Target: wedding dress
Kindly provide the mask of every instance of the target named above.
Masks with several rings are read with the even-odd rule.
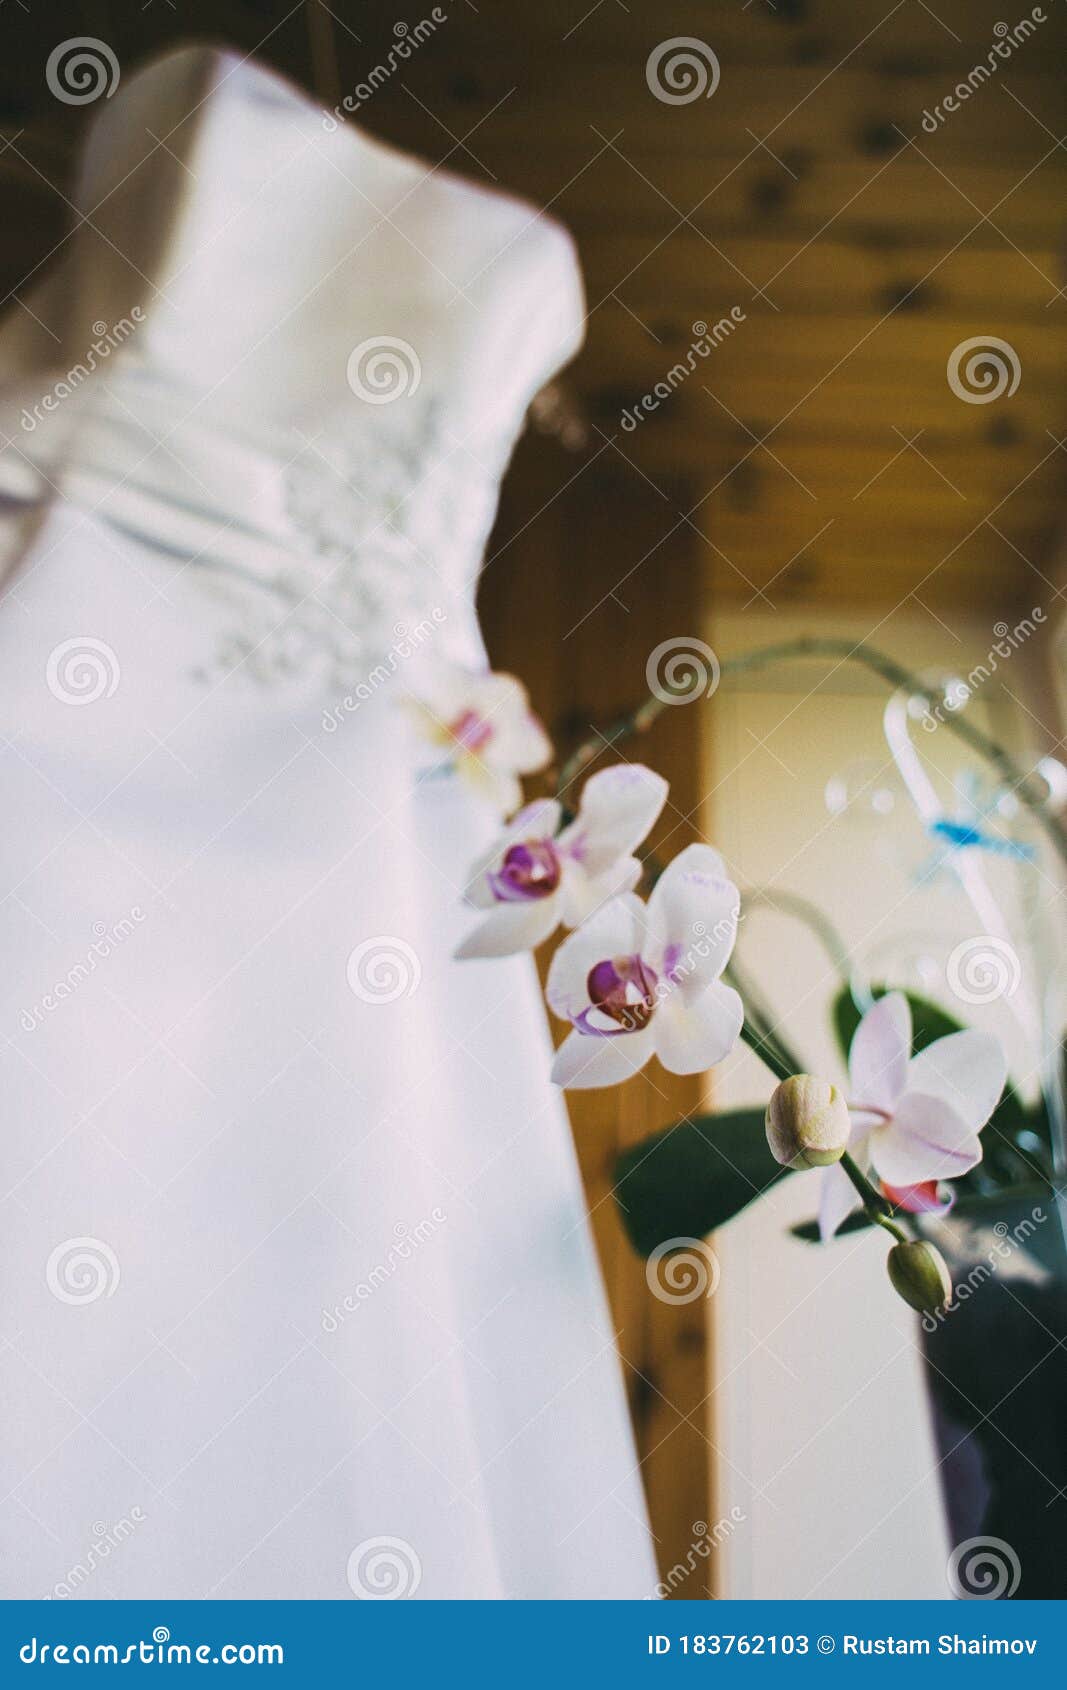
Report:
[[[456,963],[450,956],[469,925],[457,895],[498,822],[479,798],[447,775],[423,779],[400,697],[430,663],[484,667],[473,596],[500,478],[530,398],[580,341],[581,291],[567,238],[527,208],[401,156],[322,114],[273,75],[223,52],[190,48],[126,79],[92,124],[78,196],[79,218],[43,286],[23,292],[0,341],[4,397],[0,480],[9,568],[0,616],[4,1086],[1,1533],[3,1597],[637,1597],[653,1593],[656,1577],[619,1370],[564,1111],[547,1078],[551,1050],[530,959]]]

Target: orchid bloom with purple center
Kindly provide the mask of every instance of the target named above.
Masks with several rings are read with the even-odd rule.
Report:
[[[554,1013],[571,1023],[572,1031],[556,1055],[551,1078],[570,1089],[606,1087],[629,1079],[655,1054],[665,1069],[680,1075],[704,1071],[723,1059],[735,1045],[744,1020],[740,996],[720,980],[735,942],[740,900],[718,853],[706,845],[690,845],[669,865],[653,889],[647,906],[631,892],[604,903],[559,947],[550,966],[546,996]]]
[[[531,710],[525,686],[514,676],[492,672],[476,674],[441,664],[424,683],[422,695],[410,701],[419,733],[445,755],[456,771],[489,798],[501,815],[509,815],[521,804],[522,793],[519,776],[543,769],[552,758],[552,745],[541,722]]]
[[[852,1129],[848,1152],[866,1174],[873,1165],[890,1200],[911,1212],[946,1213],[953,1199],[941,1199],[937,1182],[965,1174],[983,1158],[979,1134],[997,1106],[1007,1078],[1006,1060],[998,1040],[977,1030],[965,1030],[937,1039],[912,1058],[912,1021],[909,1003],[903,994],[895,991],[877,1000],[864,1016],[853,1037],[849,1059]],[[823,1171],[819,1220],[822,1239],[830,1239],[859,1200],[844,1170],[837,1163]]]
[[[640,765],[621,764],[594,775],[585,783],[576,818],[561,830],[562,805],[554,799],[541,800],[524,808],[490,849],[473,867],[466,901],[486,916],[457,952],[459,958],[495,957],[535,948],[561,924],[575,928],[606,900],[634,888],[641,876],[641,863],[633,853],[652,829],[666,799],[668,784],[661,776]]]

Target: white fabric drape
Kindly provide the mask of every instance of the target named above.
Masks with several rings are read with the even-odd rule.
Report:
[[[400,1590],[423,1597],[630,1597],[651,1594],[656,1580],[616,1355],[564,1112],[547,1080],[548,1034],[530,962],[455,965],[450,954],[466,925],[457,893],[496,823],[453,779],[419,780],[399,696],[427,661],[482,659],[472,598],[499,477],[530,396],[577,345],[582,300],[570,248],[559,231],[521,206],[419,166],[322,117],[273,77],[219,53],[177,54],[124,83],[97,121],[78,202],[93,215],[34,307],[62,344],[14,325],[0,344],[6,392],[0,476],[11,565],[0,615],[5,826],[0,837],[0,1013],[6,1034],[0,1496],[4,1597],[350,1597]],[[362,401],[345,371],[353,348],[375,336],[415,349],[420,379],[388,406]],[[66,380],[93,325],[127,319],[137,303],[144,319],[82,377]]]

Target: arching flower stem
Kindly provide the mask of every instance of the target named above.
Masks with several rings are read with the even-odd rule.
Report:
[[[944,705],[939,691],[925,684],[916,674],[885,653],[864,643],[840,639],[805,636],[721,659],[719,676],[749,672],[800,659],[831,658],[837,666],[846,662],[856,663],[876,674],[894,690],[905,689],[913,696],[921,698],[934,710]],[[1013,793],[1038,821],[1062,859],[1067,863],[1067,823],[1056,815],[1034,785],[1032,774],[1021,767],[1002,745],[959,712],[948,712],[939,718],[950,731],[990,763]],[[651,694],[639,706],[581,743],[567,760],[560,773],[557,791],[562,798],[571,784],[605,750],[618,745],[630,737],[647,731],[670,703],[677,706],[677,699]]]

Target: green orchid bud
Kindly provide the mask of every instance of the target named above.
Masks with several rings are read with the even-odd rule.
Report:
[[[781,1165],[796,1169],[826,1166],[839,1161],[847,1146],[850,1133],[850,1119],[845,1099],[835,1086],[820,1078],[802,1074],[791,1077],[778,1086],[770,1099],[765,1118],[767,1140],[773,1156]]]
[[[920,1313],[935,1314],[946,1306],[951,1299],[953,1288],[947,1264],[938,1250],[928,1243],[917,1241],[897,1243],[890,1251],[887,1261],[888,1273],[893,1286],[902,1299]]]

